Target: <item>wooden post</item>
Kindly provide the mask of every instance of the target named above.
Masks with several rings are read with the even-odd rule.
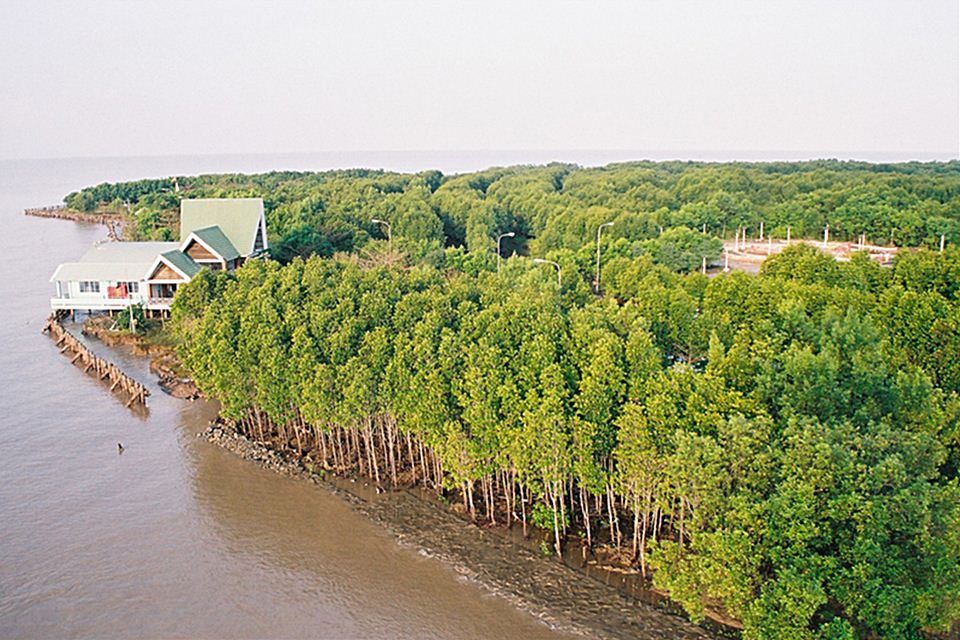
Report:
[[[60,325],[59,321],[62,316],[58,314],[52,314],[43,331],[48,333],[56,342],[56,346],[63,345],[60,349],[61,355],[69,350],[73,352],[71,363],[83,367],[85,373],[92,371],[100,381],[106,379],[111,383],[110,390],[112,392],[119,386],[128,396],[125,406],[129,407],[136,402],[146,406],[146,399],[150,394],[147,388],[127,375],[115,365],[94,354]]]

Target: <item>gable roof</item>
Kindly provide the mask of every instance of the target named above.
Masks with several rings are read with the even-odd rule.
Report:
[[[83,262],[61,263],[50,278],[50,282],[61,281],[67,282],[74,281],[139,281],[144,279],[144,274],[150,263],[100,262]]]
[[[158,242],[154,241],[142,242],[120,241],[113,242],[107,241],[96,244],[82,256],[78,262],[117,263],[150,263],[161,253],[178,248],[179,244],[175,242]]]
[[[191,257],[178,250],[162,252],[156,262],[164,261],[175,270],[181,273],[187,279],[192,278],[201,268]],[[147,275],[148,278],[156,268],[156,263]]]
[[[221,257],[224,261],[230,261],[236,259],[240,254],[223,232],[219,226],[212,226],[194,230],[189,235],[180,248],[181,252],[186,250],[191,238],[195,238],[208,248]]]
[[[185,199],[181,201],[180,234],[181,241],[185,240],[191,232],[218,225],[222,232],[241,256],[246,256],[252,253],[257,230],[263,218],[263,202],[261,198],[212,198],[210,199]]]
[[[166,251],[175,250],[179,244],[175,242],[103,242],[96,245],[75,262],[61,263],[49,281],[138,281],[143,279],[147,271],[156,260],[158,255]]]

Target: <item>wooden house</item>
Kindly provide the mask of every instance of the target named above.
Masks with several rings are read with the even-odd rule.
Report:
[[[180,242],[102,242],[86,253],[79,261],[61,264],[50,279],[56,286],[56,296],[50,300],[52,308],[74,311],[116,311],[131,305],[142,305],[149,312],[164,313],[168,311],[178,287],[187,282],[203,268],[232,271],[246,260],[264,253],[269,247],[262,198],[238,198],[234,199],[197,199],[181,201]]]

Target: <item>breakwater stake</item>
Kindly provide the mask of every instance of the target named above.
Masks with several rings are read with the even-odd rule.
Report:
[[[118,390],[128,398],[124,405],[129,408],[134,402],[146,407],[146,398],[150,395],[150,391],[142,384],[132,378],[115,365],[93,353],[67,330],[61,324],[62,314],[54,312],[48,319],[42,331],[49,334],[59,348],[61,353],[71,358],[71,363],[83,368],[84,372],[89,372],[100,380],[104,380],[110,383],[110,392]]]

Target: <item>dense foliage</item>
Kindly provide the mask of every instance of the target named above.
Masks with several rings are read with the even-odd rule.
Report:
[[[460,499],[471,517],[545,528],[557,553],[580,536],[589,548],[613,548],[698,619],[712,609],[743,621],[745,638],[902,638],[945,627],[960,614],[960,250],[960,162],[882,165],[822,161],[766,164],[634,163],[587,169],[566,165],[502,168],[455,176],[431,172],[407,175],[367,170],[200,176],[165,180],[100,185],[66,197],[72,208],[127,210],[126,233],[133,238],[172,237],[181,197],[261,196],[265,201],[273,260],[252,261],[234,274],[202,272],[177,294],[172,313],[184,362],[242,432],[293,451],[307,466],[368,474],[381,484],[419,482]],[[944,236],[949,250],[901,252],[893,268],[883,269],[860,253],[844,264],[799,244],[768,260],[757,277],[735,272],[709,279],[695,272],[741,226],[755,231],[763,221],[768,235],[816,236],[829,223],[833,237],[934,248]],[[601,245],[603,298],[591,293],[598,225],[612,220]],[[505,232],[502,269],[497,273],[496,238]],[[558,265],[538,264],[523,256],[543,256]]]
[[[504,253],[543,255],[560,249],[589,254],[598,224],[613,220],[616,224],[606,231],[613,254],[632,257],[651,251],[643,242],[657,238],[663,228],[683,227],[730,239],[741,225],[755,235],[762,221],[768,233],[783,238],[789,225],[794,237],[817,237],[828,223],[834,238],[850,240],[864,232],[873,243],[936,247],[942,234],[951,244],[960,244],[960,162],[881,165],[854,162],[820,161],[797,163],[748,163],[640,162],[585,169],[570,165],[501,168],[448,177],[433,170],[412,175],[366,170],[318,172],[278,172],[256,175],[209,175],[177,178],[177,192],[169,179],[94,186],[66,196],[67,206],[88,211],[101,207],[128,212],[128,238],[168,238],[175,235],[176,210],[181,197],[263,196],[274,256],[284,263],[295,257],[357,250],[385,233],[371,218],[390,221],[396,246],[418,258],[439,262],[442,247],[464,247],[470,251],[490,250],[498,233],[513,231],[518,235],[504,240]],[[702,257],[714,258],[718,247],[701,247],[686,256],[670,251],[654,252],[673,269],[699,268]]]
[[[459,495],[473,517],[547,527],[557,552],[576,535],[620,550],[697,619],[713,608],[743,621],[745,638],[910,638],[924,629],[942,629],[960,615],[960,251],[903,253],[892,269],[882,269],[863,255],[844,264],[798,245],[767,261],[760,275],[679,275],[647,255],[611,257],[604,270],[605,297],[590,296],[586,279],[566,277],[558,289],[553,270],[520,257],[505,260],[499,276],[487,267],[482,253],[447,250],[442,265],[383,266],[349,256],[250,262],[234,275],[203,272],[176,296],[173,312],[184,360],[203,390],[222,401],[222,412],[253,438],[281,440],[309,465],[358,470],[384,483],[419,482]],[[676,207],[679,193],[702,191],[711,201],[738,192],[733,179],[748,181],[753,198],[797,224],[809,214],[812,227],[864,194],[900,193],[896,215],[936,199],[945,220],[957,221],[956,166],[921,168],[911,175],[839,166],[800,172],[781,168],[641,165],[581,172],[565,167],[493,171],[431,184],[428,177],[357,176],[340,181],[315,176],[315,204],[273,204],[274,219],[297,225],[340,225],[354,247],[389,201],[396,229],[433,242],[460,237],[473,249],[488,246],[493,230],[522,227],[538,250],[567,250],[571,263],[596,221],[617,218],[618,242],[644,242],[652,224],[706,207],[697,195]],[[845,191],[834,208],[803,205]],[[709,224],[738,224],[728,210]],[[930,216],[910,230],[926,238]],[[387,195],[371,185],[393,182],[398,188]],[[351,190],[338,201],[327,190]],[[889,225],[888,212],[878,215],[876,225]],[[734,215],[756,216],[751,205]]]

